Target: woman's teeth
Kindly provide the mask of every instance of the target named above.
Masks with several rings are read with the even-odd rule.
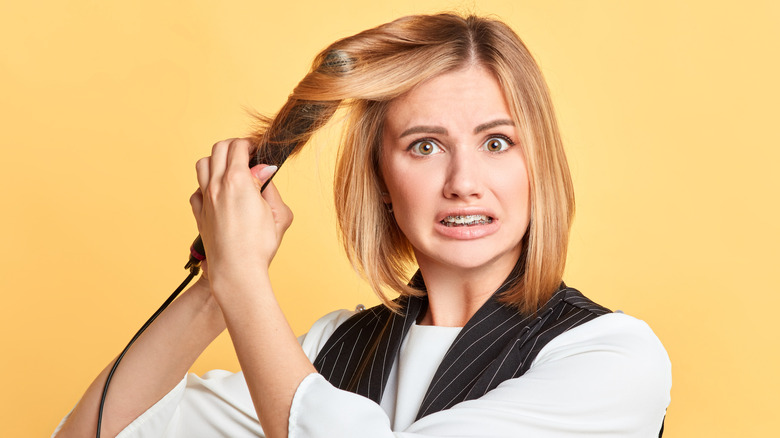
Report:
[[[493,219],[485,215],[466,215],[462,216],[458,215],[459,216],[448,216],[440,221],[443,225],[450,227],[479,225],[491,223]]]

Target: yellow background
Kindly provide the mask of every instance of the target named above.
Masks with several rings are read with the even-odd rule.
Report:
[[[196,230],[187,199],[196,186],[193,163],[218,140],[248,133],[247,107],[273,114],[307,69],[314,54],[333,40],[406,14],[454,10],[494,14],[508,22],[526,42],[542,66],[554,96],[574,176],[578,207],[566,280],[599,302],[648,321],[665,345],[673,362],[674,381],[666,437],[775,436],[778,429],[780,345],[776,326],[779,288],[774,281],[779,259],[778,193],[780,70],[780,9],[775,1],[505,1],[281,2],[115,2],[83,1],[4,2],[0,8],[0,289],[2,293],[0,363],[0,437],[47,436],[93,378],[187,274],[182,268]],[[347,265],[336,239],[330,194],[335,132],[329,132],[297,160],[286,165],[275,180],[297,217],[272,267],[276,291],[297,334],[305,332],[312,321],[331,309],[377,303]],[[194,366],[196,373],[213,368],[238,369],[229,341],[224,335]]]

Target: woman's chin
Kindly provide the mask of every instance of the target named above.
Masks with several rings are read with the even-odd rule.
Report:
[[[478,273],[483,270],[493,270],[499,266],[514,266],[520,254],[519,244],[516,248],[510,248],[501,252],[496,252],[494,245],[484,245],[488,248],[481,248],[480,245],[470,245],[470,248],[454,248],[441,251],[432,256],[423,255],[418,252],[417,257],[418,263],[423,270],[427,267],[438,269],[447,269],[452,270],[454,275],[461,275],[470,272]]]

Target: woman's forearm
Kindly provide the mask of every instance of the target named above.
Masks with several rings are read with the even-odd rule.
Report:
[[[182,378],[200,354],[226,327],[220,310],[209,291],[207,281],[201,279],[172,303],[133,345],[124,357],[112,379],[103,414],[102,436],[114,436],[172,389]],[[98,409],[104,383],[113,362],[113,360],[91,384],[56,437],[82,437],[95,435]]]
[[[287,437],[289,412],[293,397],[301,381],[308,375],[316,371],[303,351],[280,308],[272,291],[267,271],[263,271],[251,276],[242,276],[238,282],[224,286],[225,290],[215,292],[221,307],[259,419],[267,437],[276,438]]]

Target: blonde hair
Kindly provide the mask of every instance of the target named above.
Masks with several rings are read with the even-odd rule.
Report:
[[[523,240],[517,275],[499,299],[527,313],[536,312],[560,285],[565,265],[569,231],[574,212],[573,188],[549,92],[540,70],[530,53],[516,34],[505,23],[487,18],[449,14],[408,16],[335,42],[318,55],[309,74],[296,87],[280,115],[301,102],[319,102],[329,106],[324,119],[328,118],[335,106],[345,105],[349,112],[338,160],[334,188],[337,216],[344,247],[351,263],[388,307],[395,310],[399,306],[385,295],[385,290],[392,290],[404,295],[421,293],[407,284],[409,272],[415,261],[411,246],[382,202],[379,162],[384,117],[389,102],[427,79],[474,64],[482,66],[494,74],[503,90],[520,137],[520,145],[525,155],[530,184],[531,220]],[[349,68],[336,75],[323,68],[335,54],[339,59],[348,60]],[[273,121],[266,119],[266,129],[260,129],[256,136],[258,143],[269,148],[268,139],[280,116]]]

